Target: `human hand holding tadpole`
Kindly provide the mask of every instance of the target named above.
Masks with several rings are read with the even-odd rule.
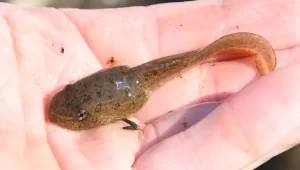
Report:
[[[4,169],[116,169],[129,169],[133,166],[138,169],[183,169],[190,166],[196,169],[239,169],[246,166],[250,169],[260,164],[270,157],[298,143],[297,128],[300,123],[297,104],[297,82],[299,78],[297,64],[297,25],[287,31],[285,18],[289,17],[289,23],[298,18],[289,5],[278,11],[286,2],[256,2],[256,9],[250,7],[253,1],[228,4],[227,8],[222,8],[224,14],[228,14],[222,20],[216,19],[222,14],[210,12],[214,9],[219,9],[218,5],[206,6],[204,1],[179,4],[173,4],[142,8],[117,9],[93,11],[65,10],[61,13],[52,9],[39,9],[23,10],[10,6],[2,5],[1,8],[5,15],[6,22],[2,22],[3,35],[2,72],[2,100],[2,124],[0,132],[4,137],[1,145],[3,158],[0,164]],[[254,32],[267,38],[274,47],[278,60],[277,71],[257,79],[243,90],[244,85],[250,82],[257,73],[253,67],[249,67],[247,59],[202,65],[193,69],[153,92],[145,106],[135,115],[138,120],[146,124],[142,131],[126,131],[122,129],[126,123],[119,122],[87,131],[79,132],[68,131],[52,124],[46,118],[44,112],[52,95],[60,88],[71,82],[101,69],[101,62],[103,68],[112,55],[121,64],[133,66],[152,60],[154,56],[166,56],[205,46],[217,37],[237,31]],[[188,112],[175,112],[162,116],[167,112],[198,100],[204,102],[225,99],[227,93],[240,92],[226,100],[204,118],[200,111],[212,105],[203,105],[197,114],[188,114]],[[261,23],[250,14],[259,7],[262,12],[257,14],[261,18],[268,18],[268,22]],[[183,127],[176,126],[184,118],[189,128],[182,132]],[[242,4],[249,8],[241,9]],[[219,25],[223,25],[221,34]],[[267,29],[271,25],[274,29]],[[149,122],[156,118],[155,122]],[[151,149],[144,153],[147,148]]]

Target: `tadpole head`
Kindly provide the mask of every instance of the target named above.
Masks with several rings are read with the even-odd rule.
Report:
[[[50,103],[48,116],[50,121],[66,129],[78,131],[81,130],[85,130],[116,122],[133,115],[135,113],[143,106],[148,99],[149,95],[149,90],[144,87],[144,82],[139,77],[139,75],[135,74],[128,70],[128,68],[124,66],[121,66],[99,71],[76,82],[67,86],[62,90],[55,94]]]
[[[67,85],[65,88],[54,95],[50,103],[48,115],[49,119],[52,123],[56,124],[66,129],[79,131],[77,130],[82,130],[88,127],[86,124],[88,123],[88,119],[90,118],[90,113],[88,109],[89,108],[84,108],[82,104],[82,97],[80,101],[76,98],[81,96],[76,96],[77,94],[73,91],[77,89],[72,89],[71,85]]]

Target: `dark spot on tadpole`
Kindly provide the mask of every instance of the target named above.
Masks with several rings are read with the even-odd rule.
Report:
[[[61,52],[63,55],[64,51],[64,48],[62,46],[61,48]]]
[[[115,83],[114,79],[112,78],[114,77],[108,77],[109,82],[113,84]]]
[[[169,112],[168,110],[168,113],[172,113],[173,111],[174,110],[170,110]]]
[[[127,95],[130,94],[131,90],[128,88],[124,89],[124,90]]]
[[[215,66],[215,64],[212,64],[212,66]]]
[[[88,88],[88,84],[83,84],[84,89],[87,89]]]
[[[240,26],[236,25],[237,29],[239,29],[239,27]]]
[[[157,76],[158,75],[158,71],[157,70],[153,70],[153,75]]]
[[[87,95],[83,97],[82,100],[84,103],[87,102],[91,101],[92,99],[91,95]]]
[[[182,24],[179,25],[182,26]]]

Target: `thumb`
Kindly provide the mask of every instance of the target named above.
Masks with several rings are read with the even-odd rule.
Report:
[[[298,84],[300,80],[300,68],[293,66],[288,68],[279,70],[263,77],[257,81],[251,84],[231,98],[225,101],[202,120],[186,130],[170,137],[155,145],[144,153],[136,162],[134,166],[137,169],[149,170],[155,169],[160,170],[175,169],[189,169],[188,167],[195,169],[226,169],[230,170],[245,169],[253,169],[272,157],[298,144],[300,140],[300,136],[297,132],[300,126],[300,108],[297,104],[300,99]],[[157,124],[162,123],[158,120]],[[169,121],[165,119],[160,121]]]

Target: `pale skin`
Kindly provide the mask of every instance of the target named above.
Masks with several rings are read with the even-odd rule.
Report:
[[[90,11],[42,9],[23,10],[13,6],[1,5],[1,52],[0,102],[2,106],[0,110],[1,157],[0,164],[1,169],[76,169],[108,169],[112,170],[127,169],[183,169],[188,166],[194,169],[242,169],[251,170],[273,156],[299,143],[299,136],[297,132],[300,122],[298,102],[300,98],[298,89],[300,78],[298,63],[299,25],[296,21],[299,17],[297,11],[300,6],[296,1],[278,1],[266,2],[245,0],[238,3],[228,1],[208,3],[204,1],[198,2],[154,6],[146,8],[134,8],[111,10]],[[249,66],[248,59],[203,65],[193,69],[155,91],[143,109],[136,114],[134,120],[145,124],[140,131],[126,131],[121,128],[126,124],[121,122],[79,133],[65,130],[50,123],[45,117],[45,111],[50,98],[58,88],[107,66],[107,62],[113,56],[118,64],[137,65],[158,57],[173,54],[202,46],[223,35],[239,31],[255,32],[267,38],[274,47],[278,59],[276,71],[261,78],[255,68]],[[212,111],[201,121],[194,121],[203,118],[201,111],[209,106],[204,104],[193,119],[181,112],[166,115],[167,112],[192,103],[211,102],[225,99],[232,96]],[[185,117],[188,125],[191,118],[196,124],[180,133],[185,128],[178,127],[178,117]],[[149,152],[144,151],[153,147]]]

